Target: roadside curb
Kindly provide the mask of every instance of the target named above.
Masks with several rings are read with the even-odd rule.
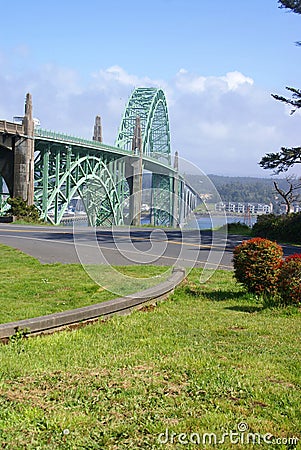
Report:
[[[180,268],[175,268],[167,280],[155,286],[139,292],[104,302],[84,307],[29,319],[25,319],[0,325],[0,340],[6,341],[19,331],[24,331],[24,334],[30,336],[52,333],[71,326],[72,327],[96,321],[100,318],[106,319],[112,315],[119,314],[128,314],[133,310],[143,306],[148,303],[154,303],[167,297],[173,292],[174,288],[184,280],[185,276],[185,270]]]

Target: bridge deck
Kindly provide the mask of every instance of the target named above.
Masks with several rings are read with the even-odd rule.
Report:
[[[123,156],[130,156],[132,157],[137,156],[132,153],[132,151],[127,150],[101,143],[101,142],[90,140],[48,130],[37,128],[39,129],[35,129],[35,139],[43,141],[62,143],[67,145],[71,144],[76,146],[99,151],[118,154],[122,157]],[[171,166],[164,161],[158,159],[154,156],[143,155],[144,166],[146,170],[154,171],[156,166],[161,167],[161,169],[159,169],[159,173],[163,172],[174,173],[177,171]],[[163,156],[159,154],[158,156]]]

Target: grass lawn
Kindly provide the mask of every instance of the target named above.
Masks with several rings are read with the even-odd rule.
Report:
[[[0,244],[0,323],[35,317],[98,303],[111,299],[118,296],[95,284],[80,264],[41,264],[38,260],[12,248]],[[123,285],[114,290],[122,295],[144,289],[163,280],[171,272],[166,272],[166,268],[152,266],[120,267],[118,271],[129,276],[123,278]],[[101,278],[111,286],[112,270],[103,266],[94,266],[89,268],[90,274],[94,275],[94,279]],[[140,281],[139,277],[149,277]],[[162,280],[159,276],[163,271]]]
[[[147,307],[128,316],[118,317],[70,332],[66,331],[50,336],[16,341],[0,348],[0,448],[33,450],[40,449],[187,449],[202,448],[246,449],[255,447],[245,442],[253,437],[261,442],[255,448],[278,449],[301,448],[299,444],[286,444],[293,435],[301,439],[300,426],[301,422],[300,399],[301,377],[300,350],[301,313],[297,308],[275,309],[263,309],[260,302],[243,292],[234,282],[230,272],[218,271],[204,286],[198,283],[200,272],[195,270],[190,273],[188,280],[166,301],[154,307]],[[224,436],[225,443],[220,443],[224,434],[238,431],[238,435]],[[271,443],[271,434],[284,443]]]

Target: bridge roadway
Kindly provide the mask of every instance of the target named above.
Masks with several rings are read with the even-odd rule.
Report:
[[[121,227],[102,229],[89,229],[85,227],[65,227],[35,226],[0,224],[0,242],[20,250],[36,258],[42,263],[53,263],[57,262],[66,263],[101,264],[122,265],[147,264],[188,267],[204,267],[206,262],[211,262],[206,268],[232,270],[232,252],[234,247],[243,240],[243,236],[228,236],[226,241],[224,235],[215,235],[213,244],[211,232],[207,231],[191,230],[184,231],[176,230],[164,230],[148,228],[134,228],[128,229]],[[301,247],[291,246],[284,246],[284,254],[301,253]]]

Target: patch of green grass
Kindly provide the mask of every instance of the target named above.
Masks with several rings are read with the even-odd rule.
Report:
[[[25,225],[42,226],[55,226],[50,222],[46,222],[41,220],[39,221],[34,221],[30,220],[30,221],[22,219],[18,219],[13,222],[11,222],[12,224],[16,225]]]
[[[247,236],[251,236],[252,234],[252,228],[251,228],[247,225],[245,223],[237,222],[233,222],[228,224],[218,229],[221,231],[227,229],[227,232],[230,234],[234,234]]]
[[[4,245],[0,245],[0,323],[4,323],[17,320],[30,318],[99,303],[118,296],[103,287],[108,286],[113,286],[114,274],[113,270],[103,266],[94,266],[87,271],[92,275],[92,279],[80,264],[42,264],[34,258]],[[116,270],[128,276],[124,277],[122,286],[115,286],[115,291],[123,295],[144,289],[161,281],[160,275],[163,271],[162,280],[168,276],[166,268],[150,266],[137,266],[135,267],[121,267]],[[92,280],[99,280],[98,285]],[[147,278],[139,280],[143,276]]]
[[[301,417],[300,406],[301,372],[300,351],[301,315],[299,309],[266,309],[254,296],[247,294],[235,283],[231,272],[218,271],[204,284],[199,284],[200,270],[193,270],[187,279],[168,300],[153,308],[149,308],[70,332],[65,331],[51,336],[20,340],[0,348],[0,444],[3,448],[32,450],[37,449],[158,449],[203,448],[248,449],[255,448],[252,444],[232,444],[226,436],[225,444],[199,445],[189,442],[183,446],[179,442],[181,432],[189,438],[193,432],[202,439],[203,433],[215,433],[220,440],[223,433],[237,432],[239,423],[247,423],[249,432],[264,435],[269,433],[278,438],[301,437],[300,430]],[[269,444],[262,442],[255,447],[267,449],[299,449],[301,445]],[[168,442],[161,445],[157,438],[163,432],[162,441],[168,429]]]

